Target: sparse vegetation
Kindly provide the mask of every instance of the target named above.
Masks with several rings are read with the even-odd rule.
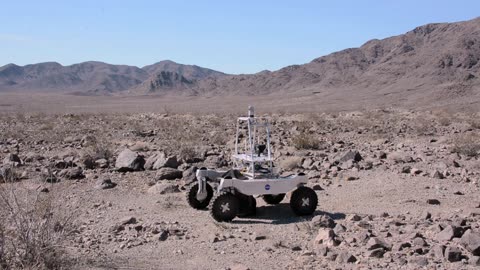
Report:
[[[456,139],[453,144],[453,146],[451,150],[453,153],[457,153],[468,157],[476,157],[480,156],[480,138],[476,136],[471,135],[467,135]]]
[[[299,134],[293,137],[292,142],[294,147],[299,150],[306,149],[306,150],[313,149],[318,149],[320,146],[320,141],[312,134],[304,133]]]
[[[11,181],[11,179],[6,179],[0,186],[0,261],[2,269],[55,269],[64,268],[68,265],[64,251],[62,249],[62,243],[73,231],[73,214],[66,215],[60,211],[64,208],[54,193],[43,193],[36,190],[29,190],[21,188]]]

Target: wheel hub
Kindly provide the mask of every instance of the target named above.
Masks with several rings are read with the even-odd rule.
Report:
[[[224,213],[230,211],[229,204],[230,203],[225,203],[221,205],[221,209],[222,213]]]
[[[310,199],[308,198],[302,198],[302,206],[305,207],[309,206],[310,204]]]

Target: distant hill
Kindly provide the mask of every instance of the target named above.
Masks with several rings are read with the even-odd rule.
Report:
[[[348,49],[317,58],[306,64],[289,66],[276,71],[264,71],[254,74],[232,75],[192,65],[184,65],[169,61],[163,61],[141,68],[132,66],[114,65],[98,62],[87,62],[64,67],[57,63],[44,63],[22,66],[11,64],[0,67],[0,91],[48,91],[89,95],[122,93],[128,95],[148,94],[157,95],[196,95],[200,96],[223,95],[261,95],[304,96],[311,95],[324,100],[333,99],[337,100],[363,102],[367,105],[373,100],[385,103],[427,104],[480,101],[480,17],[469,21],[452,23],[435,23],[418,27],[404,34],[380,40],[370,40],[360,47]]]

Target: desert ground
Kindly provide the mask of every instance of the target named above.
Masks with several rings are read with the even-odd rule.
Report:
[[[106,103],[104,97],[64,97],[50,95],[20,96],[3,94],[0,107],[0,177],[3,181],[0,187],[1,221],[0,262],[5,268],[90,269],[438,269],[477,269],[480,265],[480,115],[473,110],[454,111],[441,108],[430,110],[394,109],[390,108],[370,109],[360,106],[355,110],[308,106],[300,98],[288,104],[264,97],[248,97],[223,101],[205,98],[183,98],[183,102],[167,98],[156,102],[146,96],[143,103],[120,97]],[[233,147],[236,117],[244,115],[249,102],[257,106],[257,114],[270,118],[273,133],[272,142],[275,161],[282,173],[304,172],[320,200],[314,216],[296,217],[289,207],[289,193],[280,205],[268,205],[258,196],[256,215],[222,223],[214,221],[208,210],[195,210],[187,204],[185,192],[194,180],[197,167],[228,168]],[[121,154],[132,151],[136,161],[142,160],[142,166],[128,169],[118,167]]]

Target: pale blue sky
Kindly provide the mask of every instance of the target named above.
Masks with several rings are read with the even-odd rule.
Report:
[[[225,0],[205,1],[197,0],[141,1],[88,0],[76,1],[59,0],[27,1],[18,1],[1,0],[0,11],[0,66],[11,62],[22,65],[48,61],[56,61],[66,65],[85,61],[94,60],[117,64],[125,64],[142,66],[167,59],[186,64],[194,64],[230,73],[252,73],[266,69],[275,70],[288,65],[306,63],[317,57],[350,47],[356,47],[373,38],[382,38],[403,33],[423,24],[434,22],[451,22],[471,19],[479,16],[480,0],[404,0],[400,1],[376,0],[311,1],[253,0],[229,1]]]

